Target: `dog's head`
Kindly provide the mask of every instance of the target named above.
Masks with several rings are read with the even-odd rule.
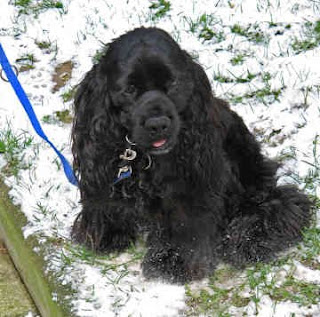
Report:
[[[193,82],[190,69],[189,57],[166,32],[153,28],[139,28],[120,37],[111,44],[100,64],[100,72],[107,77],[108,94],[110,105],[110,111],[114,111],[120,123],[127,131],[128,137],[139,147],[145,151],[156,155],[168,153],[175,145],[181,126],[181,115],[187,106],[193,89]]]

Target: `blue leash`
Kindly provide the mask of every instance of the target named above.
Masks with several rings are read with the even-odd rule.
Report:
[[[25,110],[36,133],[50,145],[54,150],[60,159],[63,166],[64,172],[70,183],[77,186],[78,184],[77,180],[73,171],[70,165],[66,159],[63,155],[54,145],[47,137],[43,131],[30,102],[16,75],[12,69],[5,53],[0,42],[0,63],[2,68],[6,75],[8,80],[12,86],[18,98]]]

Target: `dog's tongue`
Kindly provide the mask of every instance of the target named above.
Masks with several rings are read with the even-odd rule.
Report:
[[[167,141],[166,139],[162,139],[157,141],[156,141],[152,143],[152,145],[154,148],[158,148],[164,145]]]

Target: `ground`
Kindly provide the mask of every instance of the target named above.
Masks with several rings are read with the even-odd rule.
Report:
[[[25,316],[29,312],[36,313],[36,309],[30,296],[25,288],[21,282],[20,278],[10,258],[6,248],[4,246],[0,240],[0,312],[1,316]]]
[[[145,251],[142,241],[119,255],[97,255],[70,242],[70,226],[80,210],[78,189],[66,180],[60,163],[53,150],[37,136],[9,84],[0,80],[0,164],[2,177],[11,189],[10,194],[12,201],[21,206],[21,212],[27,217],[27,225],[23,227],[24,236],[36,239],[40,247],[34,250],[42,254],[46,265],[46,274],[69,291],[62,295],[52,294],[56,301],[69,301],[73,316],[264,316],[320,316],[320,222],[319,218],[320,196],[320,139],[319,134],[320,106],[320,2],[313,0],[233,0],[156,1],[138,0],[76,0],[17,0],[0,3],[0,28],[1,42],[11,63],[19,69],[19,78],[49,139],[71,160],[70,147],[70,135],[72,116],[72,100],[76,86],[85,74],[100,57],[106,44],[126,31],[141,25],[159,27],[168,31],[205,69],[216,95],[229,101],[233,110],[238,112],[262,144],[264,153],[281,161],[283,166],[279,174],[279,183],[295,183],[315,200],[315,214],[312,226],[305,230],[303,243],[283,254],[273,263],[255,265],[239,271],[222,264],[210,278],[183,286],[171,285],[157,281],[148,282],[143,279],[139,265]]]

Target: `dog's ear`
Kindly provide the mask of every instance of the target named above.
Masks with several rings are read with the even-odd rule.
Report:
[[[93,193],[110,183],[111,176],[108,170],[114,156],[115,141],[115,135],[119,129],[116,125],[112,116],[111,105],[108,89],[107,76],[99,70],[99,65],[95,65],[87,74],[79,86],[75,97],[74,106],[75,111],[72,132],[72,150],[74,158],[74,169],[80,180],[80,189],[85,188],[82,192],[90,193],[90,187]]]
[[[195,86],[194,91],[198,96],[200,99],[199,101],[203,103],[204,105],[208,106],[208,105],[212,100],[212,96],[213,94],[210,82],[202,66],[196,62],[197,61],[192,60],[192,68],[193,78]]]
[[[180,152],[185,156],[184,152],[189,154],[188,161],[191,165],[187,170],[192,173],[191,177],[195,183],[207,184],[210,187],[219,186],[219,175],[221,175],[221,167],[224,163],[220,160],[223,156],[218,154],[221,147],[221,140],[217,131],[219,131],[220,105],[215,102],[215,98],[208,78],[202,66],[192,59],[189,54],[189,63],[188,68],[191,73],[193,84],[193,89],[188,109],[189,115],[184,116],[189,119],[186,125],[188,127],[181,137],[185,139],[181,142],[185,148]],[[215,162],[215,166],[211,165]]]

